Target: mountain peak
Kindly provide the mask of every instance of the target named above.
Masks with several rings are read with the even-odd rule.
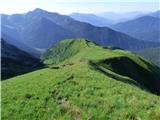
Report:
[[[27,15],[38,15],[46,13],[47,13],[49,12],[40,8],[37,8],[33,10],[28,12]]]
[[[31,15],[39,15],[37,16],[41,15],[45,15],[56,14],[56,15],[59,14],[55,12],[51,12],[40,8],[37,8],[32,11],[29,11],[28,14]]]
[[[43,12],[46,11],[40,8],[37,8],[32,11],[37,12]]]

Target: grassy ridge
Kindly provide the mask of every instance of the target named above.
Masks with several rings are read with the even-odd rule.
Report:
[[[47,51],[42,58],[43,59],[45,59],[45,62],[43,63],[50,64],[55,64],[65,60],[66,59],[74,55],[83,49],[87,47],[86,41],[81,40],[77,40],[76,42],[72,39],[69,39],[65,40],[61,42],[60,41],[60,45],[56,45]]]
[[[53,63],[57,63],[62,62],[64,63],[81,61],[85,60],[90,61],[94,63],[98,63],[97,65],[105,66],[105,69],[110,70],[113,72],[123,76],[126,76],[132,79],[138,83],[146,89],[154,93],[159,94],[160,94],[160,77],[159,72],[160,74],[160,69],[147,61],[135,55],[130,53],[123,50],[110,48],[104,48],[97,45],[91,42],[87,41],[83,39],[73,39],[71,40],[65,40],[61,42],[54,47],[48,50],[47,54],[43,57],[43,58],[46,64],[47,62],[45,61],[49,61]]]
[[[126,84],[122,82],[118,81],[90,68],[86,63],[82,62],[74,65],[62,67],[58,69],[53,68],[49,68],[33,72],[28,74],[13,78],[9,80],[2,82],[2,101],[2,119],[14,120],[21,119],[40,119],[38,120],[47,119],[62,119],[66,120],[75,119],[111,119],[142,119],[149,120],[151,119],[158,120],[160,116],[160,97],[151,94],[147,92],[143,91],[136,87],[131,85]]]
[[[155,67],[150,63],[146,61],[141,59],[137,56],[132,54],[129,52],[118,49],[108,48],[103,48],[98,46],[91,42],[81,39],[77,40],[66,40],[56,46],[59,50],[52,48],[50,49],[50,53],[43,57],[44,61],[50,63],[49,67],[47,68],[9,79],[2,82],[2,119],[9,120],[29,119],[48,120],[52,119],[63,120],[69,120],[74,119],[78,120],[93,119],[91,120],[121,119],[119,120],[130,119],[159,120],[160,116],[160,97],[141,89],[138,81],[135,81],[133,77],[129,76],[130,74],[125,75],[121,73],[118,69],[113,66],[111,61],[109,60],[113,61],[118,59],[120,63],[122,62],[124,57],[130,60],[140,67],[150,75],[157,75],[159,69]],[[64,50],[59,46],[63,45]],[[147,82],[152,82],[154,79]],[[57,56],[56,52],[59,53]],[[51,63],[57,63],[55,64],[50,64]],[[144,80],[143,76],[141,79]],[[135,74],[135,69],[133,71]],[[69,46],[71,47],[64,47]]]

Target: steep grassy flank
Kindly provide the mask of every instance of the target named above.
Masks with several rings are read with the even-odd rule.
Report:
[[[153,67],[148,63],[145,61],[141,59],[147,65],[149,69],[143,69],[145,68],[141,66],[135,62],[131,59],[125,56],[121,56],[123,57],[117,57],[103,60],[97,63],[100,65],[100,66],[108,69],[120,75],[126,76],[136,81],[138,86],[145,88],[149,90],[154,93],[160,94],[160,74],[159,76],[160,70],[158,68],[154,67]]]
[[[150,48],[139,51],[138,54],[143,57],[147,59],[156,65],[160,67],[160,47],[156,48]]]
[[[65,40],[54,47],[58,49],[51,48],[49,54],[43,56],[44,62],[55,63],[57,64],[52,64],[47,68],[9,79],[2,82],[2,119],[9,120],[19,120],[23,119],[30,120],[34,119],[41,120],[53,119],[60,120],[85,120],[89,119],[94,120],[118,120],[116,119],[125,120],[134,120],[138,119],[147,120],[159,120],[160,116],[160,97],[141,89],[152,90],[145,84],[145,80],[152,85],[155,81],[157,82],[159,75],[159,69],[150,63],[134,55],[129,52],[117,49],[111,47],[107,48],[103,48],[83,39],[77,39],[75,40]],[[145,78],[142,73],[145,73],[150,76],[152,75],[157,77],[157,79],[153,77],[152,80]],[[138,70],[144,70],[140,73],[136,72]],[[139,81],[141,80],[144,82],[143,84]],[[123,69],[119,69],[120,66]],[[152,87],[156,88],[157,86]]]

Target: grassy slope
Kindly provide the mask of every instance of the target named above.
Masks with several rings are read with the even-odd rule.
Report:
[[[74,40],[65,40],[61,42],[51,49],[49,51],[49,55],[48,53],[44,56],[46,64],[48,62],[57,63],[63,61],[65,61],[63,63],[73,62],[87,60],[93,63],[94,63],[94,67],[104,73],[108,75],[107,73],[110,71],[121,75],[130,77],[131,78],[135,81],[139,83],[146,88],[152,92],[160,94],[160,77],[159,72],[160,74],[160,69],[147,61],[137,56],[125,51],[118,49],[110,48],[106,49],[96,45],[92,42],[86,41],[83,39],[78,39]],[[105,68],[107,70],[101,70]],[[59,48],[63,48],[64,49],[59,49]]]
[[[49,68],[41,70],[17,77],[11,79],[2,83],[2,119],[10,119],[14,120],[21,119],[51,119],[55,118],[58,119],[70,119],[74,117],[84,119],[119,119],[126,119],[139,118],[147,120],[153,119],[158,120],[160,113],[160,97],[150,94],[135,87],[115,80],[106,76],[105,75],[90,69],[84,62],[70,66],[64,67],[60,69],[49,69]]]
[[[150,48],[142,50],[139,52],[138,53],[139,55],[147,59],[155,64],[160,67],[160,47],[156,48]]]
[[[97,46],[93,45],[93,43],[89,43],[86,45],[93,46],[82,50],[70,58],[67,57],[68,59],[56,65],[52,65],[48,68],[47,68],[23,75],[2,82],[2,119],[10,119],[14,120],[25,119],[59,119],[59,120],[63,119],[67,120],[74,119],[99,119],[103,120],[108,119],[142,119],[149,120],[151,119],[158,120],[160,116],[160,97],[154,95],[140,89],[132,84],[125,84],[124,81],[126,80],[131,81],[131,79],[122,75],[118,75],[107,69],[102,68],[120,78],[119,79],[110,77],[97,70],[92,66],[88,60],[89,59],[97,63],[101,59],[113,57],[124,56],[128,56],[146,69],[149,69],[144,62],[128,52],[125,52],[121,50],[113,50],[109,49],[104,52],[104,49]],[[93,49],[95,53],[91,53],[92,50]],[[124,82],[116,81],[118,80],[122,80]],[[87,51],[89,52],[87,55]]]

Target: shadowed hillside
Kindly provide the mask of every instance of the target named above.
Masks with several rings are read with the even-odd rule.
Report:
[[[37,69],[38,69],[44,65],[41,62],[40,64],[40,60],[34,57],[20,49],[8,43],[3,39],[1,39],[1,78],[2,80],[15,76],[29,72],[33,71]]]

